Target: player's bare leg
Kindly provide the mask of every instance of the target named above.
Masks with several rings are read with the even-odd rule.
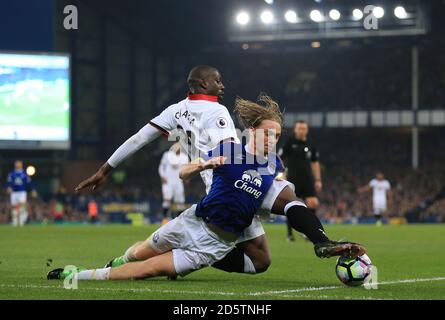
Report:
[[[174,277],[177,275],[173,260],[173,255],[171,251],[162,254],[143,261],[131,262],[115,268],[108,267],[97,269],[89,269],[83,270],[78,268],[72,269],[54,269],[48,273],[47,278],[51,280],[53,279],[62,280],[70,276],[75,276],[79,280],[119,280],[142,279],[159,276],[165,276]]]
[[[24,226],[26,223],[28,216],[27,207],[26,203],[22,203],[18,205],[19,210],[18,212],[18,216],[19,224],[20,226]]]
[[[12,218],[12,225],[15,226],[19,226],[19,206],[17,205],[13,205],[12,208],[11,212]]]
[[[176,276],[176,271],[174,265],[173,259],[173,255],[171,251],[170,251],[143,261],[135,262],[128,263],[119,267],[110,269],[109,280],[141,279],[159,276],[168,276],[172,277]]]
[[[262,235],[254,239],[240,243],[236,246],[240,249],[250,258],[254,266],[256,273],[260,273],[264,272],[268,269],[271,264],[271,255],[267,239],[265,235]]]
[[[126,251],[122,256],[113,259],[104,267],[118,267],[125,264],[130,262],[141,261],[160,255],[163,252],[156,251],[150,246],[146,240],[144,241],[139,241],[134,244],[129,248]]]

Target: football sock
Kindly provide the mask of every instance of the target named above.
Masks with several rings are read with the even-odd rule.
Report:
[[[28,217],[28,214],[26,210],[26,207],[21,207],[19,210],[19,223],[21,226],[25,225]]]
[[[124,254],[121,258],[122,258],[123,264],[134,261],[138,260],[132,255],[132,250],[133,246],[129,248],[128,248]]]
[[[110,271],[111,268],[102,268],[100,269],[93,269],[81,271],[77,273],[77,279],[80,280],[108,280]]]
[[[247,255],[245,255],[243,251],[238,248],[235,248],[230,252],[221,260],[214,263],[212,267],[228,272],[245,273],[252,273],[250,274],[256,273],[256,271],[252,261]]]
[[[251,259],[245,254],[244,255],[244,273],[255,274],[256,272],[254,265]]]
[[[15,208],[13,209],[12,210],[12,220],[13,226],[18,226],[19,224],[19,213],[17,209]]]
[[[305,204],[299,201],[294,201],[287,204],[284,211],[288,219],[290,225],[296,230],[306,235],[311,242],[315,244],[318,243],[329,241],[329,240],[320,221],[316,215],[307,208]]]

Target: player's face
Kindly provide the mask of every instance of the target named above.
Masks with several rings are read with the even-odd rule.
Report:
[[[306,140],[308,133],[308,125],[305,123],[297,123],[294,128],[294,132],[296,139],[301,140]]]
[[[224,94],[224,90],[225,88],[222,82],[222,78],[218,71],[214,71],[209,74],[205,80],[206,84],[207,93],[210,95],[218,96],[221,101],[222,99]]]
[[[23,168],[23,163],[20,161],[15,161],[14,166],[16,171],[17,170],[22,170]]]
[[[257,128],[253,129],[253,133],[255,141],[256,149],[258,153],[266,155],[271,151],[273,151],[281,135],[281,126],[278,122],[271,120],[263,120]]]
[[[377,172],[376,177],[378,180],[383,180],[384,179],[384,175],[382,173],[378,173]]]

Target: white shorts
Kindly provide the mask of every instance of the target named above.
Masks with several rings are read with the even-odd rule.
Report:
[[[387,203],[384,201],[374,201],[373,204],[373,210],[376,215],[385,213],[387,209]]]
[[[195,216],[196,205],[193,206],[181,213],[179,216],[157,230],[148,238],[148,244],[155,250],[159,252],[166,252],[171,250],[173,254],[173,261],[177,274],[184,276],[193,271],[209,266],[225,257],[235,246],[235,242],[229,242],[222,239],[209,229],[203,219]]]
[[[260,219],[260,216],[270,216],[270,211],[274,203],[278,196],[285,187],[289,186],[293,190],[295,190],[295,186],[291,182],[284,180],[274,180],[272,185],[266,195],[263,201],[261,208],[257,211],[257,215],[253,218],[252,223],[249,227],[244,230],[244,234],[235,242],[237,243],[244,242],[258,237],[266,233],[265,232]]]
[[[294,191],[295,191],[295,185],[292,183],[286,180],[274,180],[272,185],[268,191],[265,197],[261,206],[261,208],[270,212],[278,196],[284,188],[288,186]]]
[[[163,199],[166,200],[171,201],[174,203],[178,203],[182,204],[185,203],[184,185],[183,184],[181,180],[170,183],[166,183],[162,184],[162,189]]]
[[[244,234],[235,242],[238,243],[243,242],[254,239],[266,233],[265,232],[263,227],[259,216],[264,216],[268,217],[274,203],[278,196],[284,188],[288,186],[295,192],[295,186],[290,182],[286,180],[274,180],[263,201],[261,207],[257,212],[257,215],[253,218],[252,223],[249,227],[244,230]],[[212,175],[213,171],[209,169],[201,172],[201,176],[206,186],[206,192],[208,193],[211,186],[212,180]]]
[[[17,192],[12,192],[10,195],[11,206],[12,205],[14,206],[20,204],[25,204],[27,201],[27,195],[26,191],[21,191]]]

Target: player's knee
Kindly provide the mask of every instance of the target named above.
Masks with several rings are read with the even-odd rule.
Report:
[[[271,264],[272,260],[270,254],[267,250],[262,250],[262,253],[259,255],[254,256],[256,257],[251,258],[253,264],[255,268],[256,273],[262,273],[266,271],[267,271]]]
[[[253,261],[253,265],[254,263],[256,273],[262,273],[267,271],[271,264],[271,257],[269,256],[262,257],[260,260],[256,261]]]

